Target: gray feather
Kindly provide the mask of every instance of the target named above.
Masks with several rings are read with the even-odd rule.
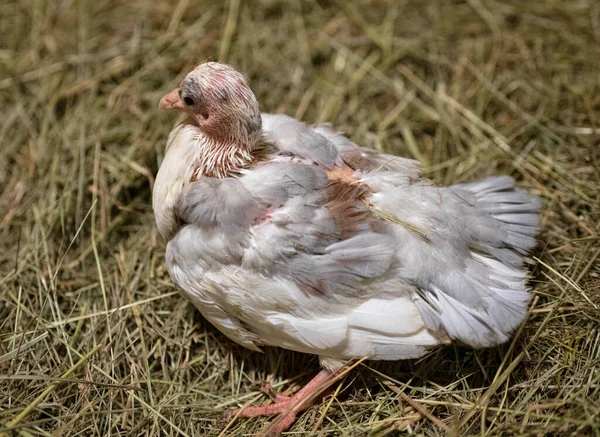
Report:
[[[330,294],[333,298],[338,292],[346,295],[350,293],[355,295],[359,293],[364,280],[382,275],[388,270],[392,262],[394,253],[394,246],[390,239],[378,234],[369,233],[360,235],[329,246],[322,255],[312,254],[304,254],[291,259],[284,270],[288,276],[318,292]]]
[[[205,226],[240,227],[249,226],[261,212],[262,207],[238,179],[228,178],[223,179],[211,178],[203,178],[191,183],[181,195],[177,206],[178,216],[185,222]]]
[[[337,165],[342,165],[343,163],[335,147],[328,139],[305,124],[291,117],[281,114],[262,114],[263,126],[264,135],[267,141],[272,142],[282,151],[311,161],[318,165],[328,168],[332,168]]]
[[[323,170],[319,167],[306,165],[301,163],[287,163],[278,162],[267,164],[259,167],[250,172],[248,172],[240,179],[248,191],[255,197],[259,199],[264,203],[271,205],[281,205],[291,198],[297,196],[309,194],[315,190],[325,187],[327,179]]]
[[[392,155],[380,153],[370,148],[358,146],[343,135],[335,131],[328,124],[322,124],[313,127],[314,131],[320,134],[326,138],[333,144],[344,161],[347,165],[358,170],[386,170],[399,173],[406,177],[417,178],[421,175],[421,166],[419,162],[414,160]]]
[[[473,253],[459,261],[438,255],[435,262],[436,269],[420,270],[415,279],[439,310],[439,314],[422,300],[419,304],[425,321],[432,330],[441,326],[451,336],[475,347],[489,346],[504,341],[509,333],[521,322],[525,314],[529,296],[526,291],[522,267],[523,257],[535,244],[535,236],[538,231],[540,201],[532,196],[515,188],[511,177],[497,177],[471,183],[453,186],[448,191],[455,193],[461,201],[442,195],[441,203],[446,212],[455,211],[457,223],[462,222],[466,231],[461,233],[466,240],[462,243],[449,233],[443,237],[448,243],[453,237],[456,244],[465,244]],[[443,223],[447,226],[450,222],[444,216]]]

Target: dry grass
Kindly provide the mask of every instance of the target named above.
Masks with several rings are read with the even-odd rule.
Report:
[[[292,390],[318,370],[316,358],[270,348],[263,355],[238,348],[212,328],[174,289],[164,267],[163,246],[155,231],[150,203],[151,186],[173,118],[156,110],[157,102],[198,60],[228,60],[246,73],[265,111],[285,112],[311,122],[330,121],[360,143],[423,161],[430,178],[445,185],[495,174],[510,174],[544,199],[543,232],[532,262],[534,303],[528,320],[510,344],[481,352],[459,347],[441,349],[416,362],[366,363],[353,370],[323,401],[303,414],[291,431],[297,435],[392,435],[403,431],[420,435],[456,434],[487,435],[600,435],[600,119],[600,4],[595,0],[527,2],[470,1],[372,1],[359,5],[346,0],[312,2],[267,0],[249,3],[234,0],[218,6],[214,2],[117,0],[7,0],[0,5],[0,187],[0,434],[30,436],[65,435],[219,435],[226,425],[220,420],[223,409],[264,400],[255,383],[266,378],[283,390]],[[235,422],[222,435],[252,435],[266,422],[260,419]]]

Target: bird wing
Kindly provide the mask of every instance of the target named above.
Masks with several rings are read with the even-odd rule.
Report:
[[[338,178],[335,172],[330,172],[318,166],[289,162],[269,163],[242,176],[239,180],[258,202],[268,207],[262,217],[254,221],[248,246],[243,257],[242,266],[266,275],[279,276],[292,279],[307,291],[328,294],[342,293],[358,288],[367,279],[375,278],[389,269],[394,253],[394,241],[376,230],[377,220],[369,214],[364,198],[367,194],[361,185]]]

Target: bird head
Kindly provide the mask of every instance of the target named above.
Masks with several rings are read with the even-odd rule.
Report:
[[[214,62],[208,62],[199,65],[184,78],[179,87],[171,91],[161,99],[159,105],[159,109],[174,109],[188,113],[195,121],[202,132],[215,141],[240,144],[250,149],[258,140],[261,134],[262,122],[257,100],[247,84],[243,75],[230,66]]]

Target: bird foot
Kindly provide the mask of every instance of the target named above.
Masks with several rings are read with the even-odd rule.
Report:
[[[297,401],[291,397],[280,395],[273,393],[277,398],[272,404],[265,406],[250,406],[243,408],[230,410],[227,414],[227,420],[243,417],[245,418],[263,416],[271,416],[277,414],[283,415],[267,427],[260,435],[266,437],[279,436],[293,424],[296,419],[297,411],[294,407],[297,405]],[[308,404],[307,406],[301,409],[308,408]]]
[[[269,416],[277,414],[281,414],[293,408],[293,398],[276,393],[270,384],[266,382],[262,382],[259,390],[269,397],[273,403],[265,406],[249,406],[241,408],[233,409],[227,412],[226,416],[226,420],[230,420],[236,417],[241,418],[239,417],[245,418],[263,416]]]
[[[278,436],[292,425],[296,419],[297,413],[306,409],[311,406],[314,401],[314,395],[321,391],[321,384],[327,380],[332,373],[326,370],[323,370],[302,389],[291,397],[278,394],[274,391],[270,384],[266,382],[262,383],[259,389],[268,396],[274,403],[264,406],[249,406],[239,409],[230,410],[226,415],[226,420],[230,421],[235,418],[243,417],[245,418],[263,416],[271,416],[277,414],[283,415],[276,419],[272,424],[267,427],[261,435],[270,436]]]

